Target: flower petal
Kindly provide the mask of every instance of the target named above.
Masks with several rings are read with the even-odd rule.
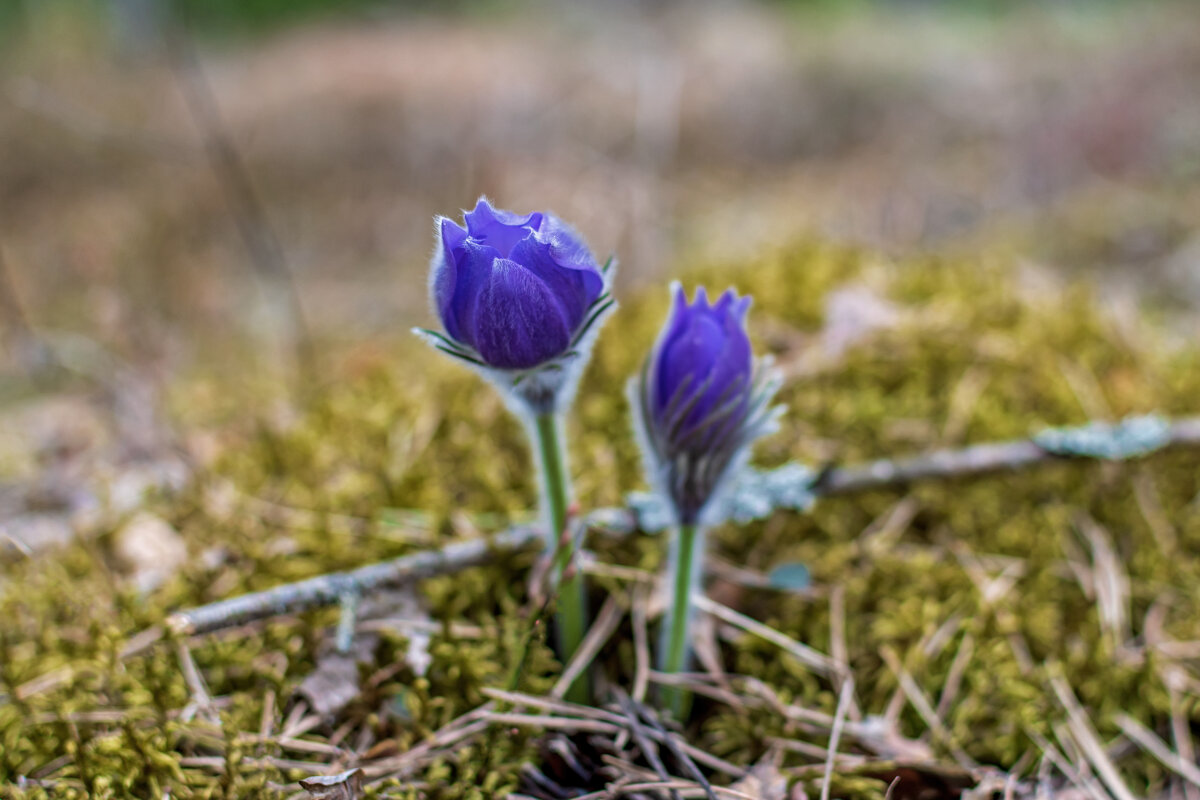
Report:
[[[723,320],[730,318],[740,324],[744,322],[745,316],[752,302],[752,298],[748,296],[739,299],[735,291],[731,288],[725,291],[713,307],[713,312]]]
[[[688,427],[712,408],[712,402],[706,399],[712,388],[705,385],[725,344],[726,333],[714,318],[709,314],[692,311],[688,316],[686,328],[661,351],[657,403],[660,409],[665,410],[679,391],[683,391],[688,399],[699,397],[687,415]]]
[[[750,297],[740,298],[730,288],[718,300],[711,312],[721,325],[725,334],[725,344],[716,362],[712,375],[714,390],[720,397],[715,399],[714,407],[736,401],[736,406],[731,414],[730,424],[723,423],[714,427],[714,434],[738,424],[749,404],[753,371],[753,355],[748,336],[744,328],[745,315],[752,301]]]
[[[512,250],[510,258],[526,267],[548,286],[563,308],[570,331],[574,333],[582,323],[588,309],[604,290],[603,278],[594,264],[564,264],[554,257],[554,245],[539,232],[519,243]]]
[[[486,244],[496,249],[502,257],[508,257],[516,244],[530,235],[542,225],[543,215],[537,212],[526,215],[520,215],[507,211],[493,208],[485,197],[481,197],[473,211],[466,213],[464,217],[470,237],[478,242]]]
[[[570,226],[553,214],[546,213],[538,232],[550,244],[552,258],[564,267],[599,271],[599,266],[583,238]]]
[[[461,340],[460,330],[452,309],[458,274],[455,252],[455,248],[460,248],[467,237],[467,232],[452,220],[444,217],[436,217],[435,222],[438,238],[438,244],[432,260],[430,283],[430,293],[434,307],[440,318],[447,333],[456,340]]]
[[[668,383],[668,376],[663,372],[666,362],[664,355],[689,328],[694,312],[687,299],[686,293],[679,281],[672,281],[670,289],[673,299],[672,309],[667,323],[656,345],[654,359],[655,368],[649,373],[653,385],[651,393],[654,415],[661,419],[676,392],[680,389],[676,383]]]
[[[482,245],[467,238],[453,252],[456,270],[454,289],[447,311],[443,315],[443,324],[451,337],[475,348],[475,318],[480,295],[489,282],[493,264],[499,257],[498,252],[490,246]]]
[[[489,281],[480,293],[475,311],[474,346],[487,364],[500,369],[527,369],[544,363],[563,354],[569,348],[571,333],[563,307],[550,287],[537,275],[518,262],[498,257],[492,264]]]
[[[686,294],[681,284],[677,281],[673,281],[670,288],[673,298],[672,310],[667,324],[660,338],[658,348],[661,351],[686,328],[690,313]]]
[[[707,443],[712,443],[740,425],[749,406],[752,392],[753,358],[749,339],[741,324],[740,319],[731,314],[724,318],[725,343],[710,375],[711,381],[710,395],[707,399],[712,403],[709,413],[726,413],[725,419],[712,425],[702,438]]]

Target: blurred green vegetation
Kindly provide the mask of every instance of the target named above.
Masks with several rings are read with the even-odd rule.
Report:
[[[103,26],[117,20],[133,18],[140,24],[149,19],[151,25],[170,19],[184,19],[201,32],[219,35],[257,34],[283,26],[320,19],[367,18],[399,14],[463,15],[529,8],[555,9],[553,0],[10,0],[0,3],[0,40],[21,34],[36,18],[71,16]],[[805,12],[850,14],[880,9],[991,17],[1031,7],[1060,7],[1064,10],[1113,9],[1163,2],[1167,0],[1083,0],[1079,2],[1040,3],[1035,0],[760,0],[763,4]]]
[[[60,20],[67,18],[98,28],[109,27],[120,28],[134,26],[149,31],[167,21],[184,21],[202,33],[224,36],[261,33],[292,24],[328,19],[362,19],[394,14],[464,14],[493,11],[520,5],[522,0],[7,0],[0,3],[0,38],[13,38],[37,26],[44,19]]]
[[[463,14],[482,11],[489,11],[520,5],[520,0],[169,0],[177,17],[185,19],[202,30],[220,32],[256,32],[296,22],[322,18],[355,17],[359,18],[399,13]]]

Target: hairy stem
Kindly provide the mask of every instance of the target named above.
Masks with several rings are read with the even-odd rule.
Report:
[[[567,527],[567,512],[569,488],[563,450],[560,443],[558,418],[553,412],[536,415],[535,427],[542,486],[543,512],[547,526],[546,552],[553,558],[552,579],[557,588],[556,630],[558,655],[564,664],[568,663],[578,648],[586,632],[586,597],[582,576],[576,571],[563,578],[574,556],[574,541],[564,534]],[[586,674],[581,674],[568,691],[566,697],[573,702],[587,703],[590,699],[590,685]]]
[[[668,607],[659,649],[659,670],[668,675],[686,671],[690,656],[690,624],[693,612],[691,598],[699,588],[704,542],[703,531],[695,524],[682,524],[674,541],[669,567],[669,579],[672,590],[672,599]],[[662,705],[680,721],[685,721],[691,702],[689,693],[675,686],[663,686],[661,690]]]

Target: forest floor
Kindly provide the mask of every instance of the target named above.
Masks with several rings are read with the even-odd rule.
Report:
[[[533,647],[518,697],[499,695],[526,617],[528,552],[382,595],[361,615],[353,658],[331,655],[336,609],[289,612],[199,635],[169,631],[166,616],[192,605],[491,534],[528,519],[535,494],[518,425],[478,382],[409,341],[409,326],[429,323],[425,287],[434,213],[453,214],[483,192],[508,208],[550,207],[579,226],[598,253],[618,253],[621,309],[605,332],[570,423],[576,495],[584,509],[619,506],[642,484],[621,390],[664,315],[668,276],[754,293],[751,332],[785,369],[786,424],[757,454],[762,463],[848,464],[1028,436],[1046,427],[1151,413],[1196,414],[1200,285],[1200,9],[1165,2],[1082,13],[1032,10],[988,19],[893,12],[809,18],[742,4],[600,19],[569,15],[545,27],[493,16],[305,27],[257,41],[160,52],[115,51],[91,29],[49,16],[5,58],[0,97],[0,611],[0,779],[15,796],[290,796],[303,776],[362,767],[374,794],[436,797],[552,792],[540,778],[595,788],[562,754],[652,782],[658,777],[631,739],[651,718],[565,707],[545,699],[561,670],[546,647]],[[682,736],[713,783],[742,795],[883,797],[950,797],[970,788],[982,795],[1194,798],[1200,790],[1193,739],[1200,728],[1200,517],[1195,453],[1182,449],[1127,462],[1063,461],[1016,474],[878,488],[714,532],[698,687],[709,691]],[[596,662],[611,683],[640,698],[647,689],[641,640],[655,623],[648,578],[661,561],[662,535],[591,536],[594,606],[609,629]],[[773,569],[805,564],[810,588],[771,587]],[[685,759],[663,751],[672,773],[690,781]],[[825,781],[832,728],[843,746]]]

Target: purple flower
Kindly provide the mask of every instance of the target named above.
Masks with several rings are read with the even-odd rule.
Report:
[[[581,339],[611,304],[606,289],[606,277],[581,238],[558,218],[544,211],[523,215],[495,209],[482,197],[473,211],[465,213],[465,228],[447,218],[437,218],[438,245],[432,260],[431,299],[447,335],[434,342],[440,349],[486,367],[506,371],[526,371],[552,364],[566,356],[572,356]]]
[[[770,430],[776,415],[768,406],[776,387],[770,371],[756,370],[744,318],[752,300],[740,297],[731,289],[710,305],[705,288],[700,287],[690,305],[681,286],[673,284],[673,311],[633,390],[634,408],[652,480],[673,506],[681,523],[696,523],[729,474],[744,460],[749,443]]]
[[[672,315],[661,339],[651,369],[652,387],[651,410],[656,427],[668,432],[673,448],[701,452],[733,430],[749,403],[753,366],[750,343],[744,328],[744,319],[751,302],[749,297],[739,299],[731,289],[727,291],[710,307],[705,288],[697,289],[695,302],[689,306],[682,287],[676,287]]]

